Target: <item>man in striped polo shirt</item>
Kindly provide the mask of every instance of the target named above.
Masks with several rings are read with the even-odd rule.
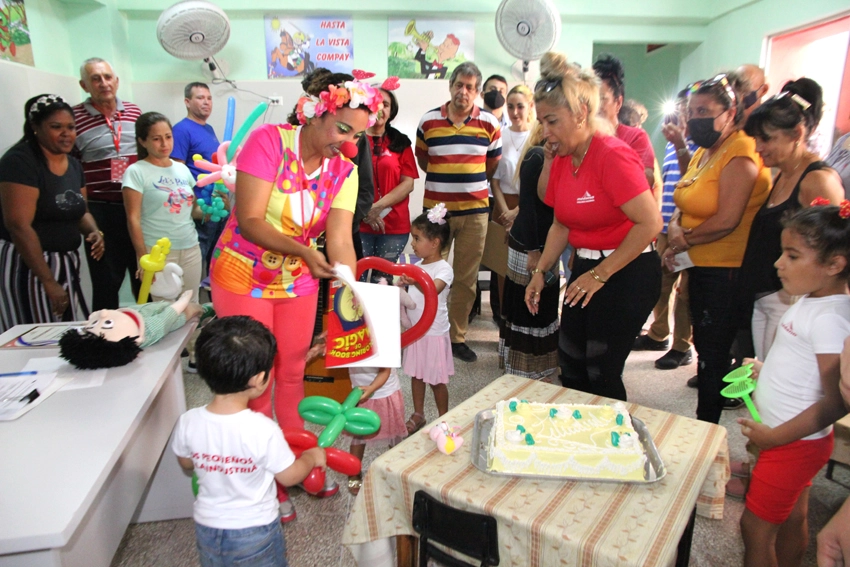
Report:
[[[488,219],[488,181],[494,173],[501,153],[500,121],[489,112],[483,112],[474,104],[482,85],[482,74],[473,62],[464,62],[455,68],[450,78],[451,101],[426,113],[418,126],[415,153],[419,167],[426,173],[423,205],[427,209],[443,202],[450,213],[450,244],[454,241],[453,282],[448,306],[453,356],[467,362],[474,362],[478,357],[465,343],[469,314],[475,299],[477,276],[486,238]]]
[[[88,206],[104,236],[105,251],[101,261],[95,261],[87,254],[93,289],[92,310],[115,309],[119,307],[119,292],[125,276],[129,270],[134,295],[138,296],[140,283],[135,277],[137,258],[128,232],[122,194],[122,178],[125,169],[136,160],[135,122],[141,114],[139,107],[116,97],[119,81],[108,61],[98,58],[91,58],[82,63],[80,86],[90,95],[84,102],[73,107],[77,133],[74,155],[82,162],[86,183]]]

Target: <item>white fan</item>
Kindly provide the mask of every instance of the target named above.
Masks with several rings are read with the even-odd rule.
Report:
[[[561,18],[552,0],[503,0],[496,11],[495,26],[498,39],[506,51],[522,61],[521,76],[516,77],[525,81],[529,68],[529,62],[537,60],[554,46],[558,40],[561,28]]]
[[[201,0],[187,0],[176,4],[165,10],[160,16],[157,23],[157,38],[164,49],[175,57],[188,60],[202,59],[206,61],[223,48],[229,39],[230,27],[228,18],[224,11],[214,4]]]

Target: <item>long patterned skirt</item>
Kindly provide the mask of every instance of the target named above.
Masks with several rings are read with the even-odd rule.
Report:
[[[80,257],[76,250],[69,252],[44,252],[43,255],[53,277],[68,293],[70,301],[68,307],[60,318],[55,315],[44,287],[25,263],[12,242],[0,239],[0,332],[4,332],[15,325],[22,324],[45,323],[64,321],[85,320],[90,314],[83,295],[79,280],[80,266]]]
[[[537,315],[531,315],[525,303],[525,289],[530,279],[531,275],[527,269],[527,255],[522,244],[511,237],[509,243],[507,276],[505,280],[502,302],[499,348],[499,358],[500,368],[504,368],[507,373],[531,379],[541,379],[558,370],[558,349],[559,326],[558,312],[559,286],[555,284],[544,287],[538,304],[539,310]]]

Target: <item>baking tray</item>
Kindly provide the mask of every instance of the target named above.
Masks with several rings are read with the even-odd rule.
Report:
[[[644,472],[644,480],[624,480],[583,476],[567,476],[509,473],[498,471],[492,471],[487,468],[488,459],[488,441],[491,429],[495,420],[495,409],[489,409],[477,413],[475,417],[471,449],[471,459],[473,466],[486,473],[499,476],[518,477],[563,481],[567,480],[643,484],[655,483],[666,475],[666,469],[658,451],[645,424],[639,418],[631,417],[633,426],[639,437],[639,441],[647,457]]]

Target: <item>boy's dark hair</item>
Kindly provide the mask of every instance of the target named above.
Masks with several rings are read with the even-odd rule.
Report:
[[[817,127],[823,115],[823,91],[820,85],[813,80],[805,77],[794,81],[787,82],[782,88],[781,92],[763,103],[753,111],[747,121],[744,129],[748,136],[762,138],[766,137],[765,127],[780,130],[793,131],[799,124],[803,123],[805,131],[804,135],[808,137]]]
[[[445,250],[448,245],[450,236],[450,228],[449,223],[450,213],[446,212],[443,225],[429,221],[426,210],[412,221],[411,226],[415,227],[419,230],[429,239],[439,238],[441,243],[440,249]]]
[[[156,124],[162,122],[166,122],[171,130],[172,126],[168,118],[163,114],[156,112],[148,112],[141,115],[137,120],[135,124],[135,129],[137,152],[137,156],[138,160],[144,160],[148,155],[148,151],[141,145],[140,140],[146,140],[152,127]]]
[[[110,341],[102,336],[72,328],[63,333],[59,341],[60,357],[79,369],[90,369],[111,368],[125,365],[133,361],[142,350],[136,341],[137,337],[125,337],[118,341]]]
[[[624,97],[625,88],[624,85],[625,76],[623,66],[620,60],[612,55],[608,54],[601,54],[593,64],[592,68],[601,81],[605,82],[611,90],[615,98]]]
[[[504,83],[506,86],[508,83],[504,76],[497,74],[493,74],[486,79],[483,84],[482,89],[492,80],[495,80]]]
[[[819,205],[803,209],[783,217],[782,222],[783,228],[790,230],[800,235],[808,246],[817,252],[819,263],[826,264],[833,256],[842,256],[847,260],[844,270],[838,275],[846,279],[850,274],[850,218],[844,218],[839,215],[840,207],[831,205]]]
[[[249,316],[235,316],[215,319],[203,328],[196,342],[195,354],[198,373],[214,393],[221,395],[241,392],[247,389],[249,379],[261,372],[265,373],[264,380],[268,380],[269,373],[273,365],[277,347],[276,339],[264,325]]]

